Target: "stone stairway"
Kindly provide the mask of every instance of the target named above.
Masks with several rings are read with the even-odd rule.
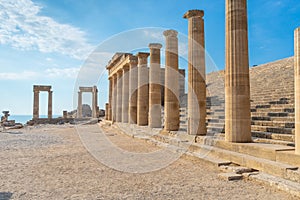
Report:
[[[270,139],[270,141],[275,140],[281,140],[289,142],[294,142],[294,80],[293,57],[254,67],[250,69],[251,100],[252,134],[254,137]],[[207,122],[208,134],[224,133],[225,117],[225,112],[224,76],[224,71],[213,72],[207,75]]]

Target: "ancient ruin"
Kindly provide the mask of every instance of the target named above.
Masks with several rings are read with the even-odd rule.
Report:
[[[225,139],[229,142],[252,142],[251,136],[250,93],[249,68],[248,45],[248,34],[247,11],[247,0],[226,0],[226,47],[225,92]]]
[[[53,91],[51,91],[51,86],[34,85],[33,88],[34,95],[33,106],[33,120],[36,120],[40,118],[39,115],[39,93],[42,91],[48,92],[48,119],[52,119],[52,99]]]
[[[83,92],[92,93],[92,116],[93,118],[97,118],[97,114],[99,109],[98,106],[98,90],[96,86],[92,86],[94,87],[79,87],[78,96],[78,101],[77,114],[77,118],[81,118],[83,117],[82,112],[82,94]]]
[[[294,50],[295,48],[294,57],[294,63],[295,89],[295,134],[295,143],[296,147],[295,152],[298,154],[300,154],[300,28],[297,28],[294,33]]]

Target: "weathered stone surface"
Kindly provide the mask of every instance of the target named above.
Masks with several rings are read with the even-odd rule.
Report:
[[[295,93],[295,139],[296,151],[295,149],[296,154],[300,154],[300,28],[298,28],[295,30],[294,37],[294,43],[295,41],[294,47],[295,51],[294,60],[294,65]]]
[[[154,128],[160,128],[161,126],[161,82],[160,73],[161,75],[160,63],[161,59],[160,58],[160,49],[162,48],[162,44],[152,43],[150,45],[149,43],[150,53],[150,60],[149,81],[149,127]]]
[[[34,95],[33,106],[33,119],[38,119],[39,117],[39,93],[40,91],[44,91],[48,92],[48,119],[52,119],[52,97],[53,91],[51,91],[51,86],[34,85],[33,88]]]
[[[178,32],[174,30],[168,30],[163,33],[166,38],[166,42],[165,61],[165,92],[164,99],[165,97],[164,110],[165,117],[164,126],[165,131],[175,131],[179,130],[179,88],[178,75],[179,77],[178,68],[178,40],[177,36]]]
[[[250,104],[250,92],[249,69],[248,46],[247,12],[247,0],[226,0],[226,58],[225,81],[225,140],[231,142],[251,142],[251,127]]]
[[[202,17],[204,16],[204,11],[200,10],[191,10],[184,14],[184,18],[188,18],[188,43],[189,53],[188,57],[189,61],[188,72],[188,134],[197,135],[206,135],[207,130],[206,127],[206,84],[205,79],[206,75],[205,64],[205,51],[204,28],[204,21]]]

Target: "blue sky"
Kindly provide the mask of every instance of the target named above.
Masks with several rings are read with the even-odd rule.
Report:
[[[84,74],[85,84],[89,85],[97,84],[99,91],[99,105],[102,109],[107,99],[107,76],[104,69],[106,63],[115,50],[128,51],[127,45],[131,45],[138,40],[135,34],[146,33],[154,39],[163,42],[163,37],[157,36],[161,29],[175,29],[183,36],[187,34],[187,21],[181,17],[188,9],[203,9],[205,13],[205,34],[206,50],[215,69],[224,69],[225,39],[225,0],[201,1],[197,0],[146,0],[142,1],[134,0],[87,0],[83,1],[71,0],[0,0],[0,89],[1,93],[0,104],[0,110],[10,110],[12,114],[32,114],[33,84],[52,85],[53,90],[54,114],[61,114],[63,110],[73,110],[76,106],[76,87],[81,83],[77,77],[78,73]],[[300,0],[250,0],[248,6],[250,66],[264,63],[288,57],[293,56],[293,30],[300,26]],[[41,93],[41,114],[45,114],[47,98],[46,94]],[[180,50],[182,54],[186,54],[187,46],[182,39]],[[94,57],[87,59],[88,55],[95,49],[101,50]],[[85,94],[83,103],[90,103],[90,95]],[[157,27],[153,33],[153,29],[142,29],[146,27]],[[186,62],[181,62],[181,68],[186,68]],[[131,37],[126,34],[134,32],[135,36]],[[83,66],[92,70],[88,70],[79,69]],[[144,43],[141,49],[147,50]]]

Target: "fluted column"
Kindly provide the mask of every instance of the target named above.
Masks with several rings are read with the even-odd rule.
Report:
[[[53,91],[48,91],[48,119],[52,119],[52,101]]]
[[[149,101],[149,77],[147,65],[147,59],[149,55],[149,53],[141,53],[141,52],[137,54],[138,60],[138,87],[137,106],[137,124],[140,126],[144,126],[148,125],[148,121]]]
[[[294,33],[294,68],[295,90],[295,152],[296,154],[300,154],[300,27],[296,29]]]
[[[116,84],[117,90],[117,96],[116,109],[117,107],[116,114],[116,122],[122,122],[122,77],[123,71],[121,70],[120,69],[117,73],[117,86]]]
[[[34,89],[33,93],[34,92],[33,108],[33,119],[38,119],[39,117],[39,91]]]
[[[247,12],[247,0],[226,0],[226,58],[225,81],[225,140],[229,142],[251,142],[251,126],[250,103],[250,94],[249,71],[248,43]]]
[[[112,77],[112,122],[116,122],[117,105],[117,76],[115,73]]]
[[[137,64],[138,62],[136,57],[135,57],[130,58],[129,68],[130,66],[129,77],[129,113],[128,111],[129,122],[132,124],[136,124],[137,122],[137,102],[138,84],[138,73]]]
[[[123,80],[122,87],[123,85],[122,92],[122,122],[124,123],[128,123],[128,119],[129,105],[129,66],[124,66],[123,69],[123,75],[122,82]]]
[[[164,130],[167,131],[175,131],[179,130],[179,82],[178,77],[179,79],[178,66],[178,40],[177,36],[178,32],[174,30],[168,30],[163,32],[166,39],[165,64],[165,81],[164,108],[165,119]]]
[[[77,118],[82,118],[83,117],[82,114],[82,93],[80,90],[78,93],[78,99],[77,114]]]
[[[184,18],[188,19],[188,63],[189,61],[188,68],[188,126],[188,133],[194,135],[206,135],[207,130],[206,125],[206,97],[205,66],[205,51],[204,28],[204,19],[203,21],[204,11],[202,10],[190,10],[184,14]]]
[[[112,120],[112,107],[111,109],[112,105],[112,83],[113,85],[112,81],[113,83],[112,77],[109,77],[109,100],[107,110],[107,120]]]
[[[109,103],[106,103],[105,106],[105,120],[109,120],[109,115],[108,117],[109,113],[108,115],[109,111]]]
[[[150,45],[149,43],[150,53],[150,61],[149,82],[149,127],[154,128],[160,128],[161,126],[161,79],[160,75],[161,71],[160,64],[161,59],[160,56],[160,50],[162,47],[162,45],[157,43],[151,43]]]

